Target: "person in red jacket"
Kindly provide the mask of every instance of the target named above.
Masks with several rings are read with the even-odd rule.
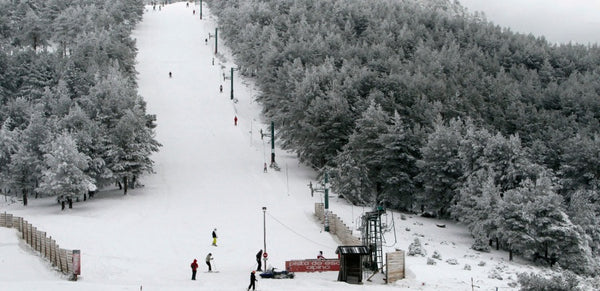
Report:
[[[234,118],[234,125],[237,126],[237,123],[238,119],[236,115]]]
[[[196,280],[196,274],[198,266],[197,261],[197,259],[194,259],[193,263],[191,264],[192,274],[192,279],[190,280]]]

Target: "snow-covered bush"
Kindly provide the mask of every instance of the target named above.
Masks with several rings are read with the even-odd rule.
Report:
[[[423,247],[419,239],[417,238],[415,238],[413,243],[410,244],[409,247],[408,255],[411,256],[418,256],[416,255],[422,256],[426,256],[426,251]]]
[[[470,265],[469,264],[465,264],[464,268],[462,269],[470,271],[472,269]]]
[[[458,261],[456,259],[452,258],[447,260],[446,259],[446,263],[447,263],[451,265],[457,265],[458,263]]]
[[[581,280],[576,274],[568,270],[564,270],[559,273],[555,273],[550,277],[546,277],[542,275],[533,273],[522,273],[518,274],[518,281],[521,286],[520,290],[524,291],[545,290],[570,290],[575,291],[582,290],[588,290],[587,287],[580,285]]]
[[[435,260],[431,258],[427,258],[427,265],[436,265],[436,261]]]
[[[486,265],[487,264],[483,261],[480,261],[478,264],[478,266],[482,267]]]
[[[490,252],[490,249],[489,244],[485,242],[482,238],[476,237],[471,247],[473,250],[477,251],[486,252]]]
[[[433,252],[432,258],[440,260],[442,260],[441,254],[437,251],[437,250]]]
[[[499,270],[497,269],[492,269],[488,275],[488,278],[500,280],[503,280],[503,277],[501,275]]]

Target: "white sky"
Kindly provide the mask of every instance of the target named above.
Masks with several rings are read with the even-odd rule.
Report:
[[[226,47],[219,47],[220,56],[214,57],[213,38],[208,46],[203,41],[216,27],[208,9],[204,8],[204,20],[199,20],[197,6],[186,8],[184,3],[175,3],[153,12],[151,6],[134,33],[139,50],[136,69],[139,73],[140,94],[147,100],[148,113],[157,115],[157,139],[164,145],[154,157],[156,174],[139,179],[146,186],[132,190],[125,196],[116,189],[103,190],[92,199],[61,212],[54,198],[30,199],[28,207],[0,200],[0,211],[23,217],[39,229],[47,232],[65,249],[81,249],[81,278],[76,282],[66,281],[17,238],[17,231],[0,228],[0,290],[88,291],[142,290],[243,290],[248,285],[250,272],[255,266],[255,254],[263,245],[263,206],[267,207],[267,248],[270,266],[284,268],[286,260],[315,258],[320,249],[328,259],[334,257],[338,243],[314,218],[314,203],[323,200],[319,193],[311,197],[307,184],[315,181],[316,173],[298,162],[295,155],[276,149],[276,158],[282,170],[263,173],[263,163],[270,155],[269,139],[260,139],[259,130],[267,128],[260,115],[260,109],[254,100],[257,93],[251,80],[242,79],[236,72],[234,79],[236,103],[229,100],[230,82],[222,77],[235,65]],[[403,221],[397,213],[383,218],[390,231],[386,233],[384,252],[405,249],[418,236],[430,256],[437,250],[442,256],[435,266],[426,264],[426,257],[406,257],[407,278],[394,284],[395,289],[428,290],[471,290],[471,280],[482,290],[508,289],[508,283],[516,281],[516,272],[537,270],[521,262],[508,262],[507,252],[480,253],[470,249],[472,238],[464,227],[448,221],[445,228],[436,227],[437,220],[409,216]],[[298,273],[294,280],[259,279],[256,290],[310,290],[337,291],[358,290],[385,291],[392,290],[378,277],[362,286],[337,282],[337,272],[317,273]],[[330,208],[358,235],[357,222],[365,208],[352,206],[331,195]],[[207,274],[204,259],[208,251],[214,254],[214,267],[219,273]],[[199,260],[200,270],[195,281],[191,281],[190,264],[194,258]],[[219,236],[218,247],[211,247],[211,230],[216,227]],[[489,278],[491,272],[499,272],[503,280]],[[444,261],[451,258],[458,260],[459,265],[450,265]],[[238,126],[233,125],[233,116],[239,117]],[[225,92],[217,92],[222,83]],[[472,270],[463,270],[467,263]]]
[[[572,42],[585,44],[592,43],[600,43],[600,0],[459,0],[460,3],[471,11],[483,11],[488,20],[503,27],[510,27],[513,31],[527,34],[531,33],[537,36],[544,36],[549,42],[564,43]]]

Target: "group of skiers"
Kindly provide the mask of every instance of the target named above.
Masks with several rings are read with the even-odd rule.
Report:
[[[192,271],[192,275],[191,280],[196,280],[196,276],[198,267],[199,267],[197,259],[194,259],[190,266]],[[255,283],[257,280],[255,275],[256,271],[252,269],[250,276],[250,283],[247,290],[253,289],[251,290],[255,290]],[[209,252],[205,259],[205,262],[208,267],[208,272],[212,272],[212,266],[211,262],[214,258],[211,252]],[[257,271],[262,271],[262,267],[261,260],[263,253],[262,249],[256,254],[256,258],[258,265]],[[217,246],[217,239],[218,237],[216,231],[217,231],[216,227],[212,232],[212,246]]]

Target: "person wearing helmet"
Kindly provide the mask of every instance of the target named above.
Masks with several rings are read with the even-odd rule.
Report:
[[[253,270],[250,275],[250,284],[247,289],[249,291],[252,286],[252,290],[255,290],[255,283],[257,280],[255,275],[255,271]]]

